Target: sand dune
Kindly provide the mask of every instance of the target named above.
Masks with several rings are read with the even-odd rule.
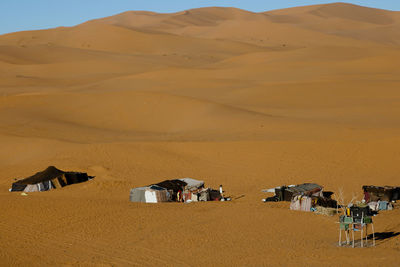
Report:
[[[399,226],[396,222],[400,217],[399,209],[381,213],[375,220],[375,230],[380,233],[393,232],[395,237],[378,241],[375,249],[350,250],[337,247],[337,218],[289,211],[287,203],[263,204],[261,189],[283,184],[316,182],[335,192],[342,188],[348,201],[354,194],[361,200],[361,185],[399,185],[400,115],[399,79],[400,75],[400,13],[341,3],[335,3],[255,13],[234,8],[211,7],[164,14],[141,11],[132,11],[70,27],[12,33],[0,36],[0,238],[0,265],[155,266],[221,265],[225,266],[296,265],[373,265],[398,266]],[[228,203],[217,203],[141,205],[128,202],[129,188],[176,177],[191,177],[205,180],[207,185],[216,187],[222,184],[235,201]],[[26,197],[7,191],[14,178],[26,177],[51,165],[66,170],[84,171],[97,177],[90,182],[47,192],[31,193]]]
[[[348,4],[338,3],[334,4],[313,6],[302,8],[297,8],[282,10],[277,10],[264,13],[270,15],[272,20],[279,23],[294,24],[303,28],[318,31],[326,34],[339,36],[366,41],[372,41],[376,43],[394,44],[398,45],[400,39],[399,32],[400,22],[398,12],[394,12],[383,10],[364,7]]]
[[[127,28],[161,32],[167,32],[181,35],[207,38],[233,40],[256,44],[262,46],[273,46],[291,43],[291,46],[309,44],[311,39],[313,46],[317,43],[327,44],[332,42],[336,44],[358,40],[399,44],[400,37],[399,33],[400,21],[398,13],[382,10],[341,3],[321,5],[270,11],[262,13],[255,13],[233,8],[202,8],[171,14],[160,14],[144,12],[128,12],[115,16],[89,22],[91,24],[109,24]],[[346,37],[342,40],[336,36]]]

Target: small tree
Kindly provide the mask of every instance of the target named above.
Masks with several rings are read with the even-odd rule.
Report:
[[[350,201],[346,204],[343,187],[341,187],[338,189],[337,200],[337,211],[339,214],[339,207],[341,208],[344,214],[345,214],[346,208],[350,204],[354,204],[354,202],[357,198],[357,195],[353,193],[352,192],[352,197]]]

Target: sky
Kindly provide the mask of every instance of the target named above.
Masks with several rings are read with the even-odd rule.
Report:
[[[228,1],[224,0],[209,0],[205,1],[193,0],[0,0],[0,34],[8,33],[17,31],[43,29],[52,28],[60,26],[73,26],[84,22],[88,20],[109,16],[130,10],[142,10],[166,13],[180,11],[193,8],[212,6],[220,6],[235,7],[255,12],[267,11],[270,10],[297,6],[319,4],[335,2],[335,0],[328,1],[308,0],[235,0]],[[353,1],[343,1],[344,2],[365,6],[391,10],[400,11],[400,0],[375,0]]]

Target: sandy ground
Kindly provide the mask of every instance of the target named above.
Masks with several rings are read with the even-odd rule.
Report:
[[[362,197],[361,185],[400,185],[400,13],[342,4],[330,4],[256,13],[230,8],[203,8],[171,14],[159,14],[148,12],[129,12],[67,28],[15,33],[0,36],[0,265],[41,266],[269,266],[274,265],[325,266],[398,266],[400,255],[400,209],[384,212],[375,218],[375,230],[379,233],[393,232],[393,237],[378,240],[375,248],[357,249],[337,247],[338,231],[337,218],[289,210],[288,203],[262,203],[262,189],[284,184],[316,182],[333,191],[343,190],[348,201],[353,196]],[[208,186],[217,187],[221,184],[234,201],[187,204],[168,203],[154,205],[128,202],[130,188],[178,177],[189,177],[204,180]],[[30,193],[26,196],[8,192],[13,179],[26,177],[44,169],[51,164],[63,170],[82,171],[97,177],[89,182],[48,192]]]

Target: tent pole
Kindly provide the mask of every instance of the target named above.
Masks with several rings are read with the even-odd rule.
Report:
[[[372,222],[372,226],[373,238],[373,246],[375,246],[375,238],[374,229],[374,225]]]

